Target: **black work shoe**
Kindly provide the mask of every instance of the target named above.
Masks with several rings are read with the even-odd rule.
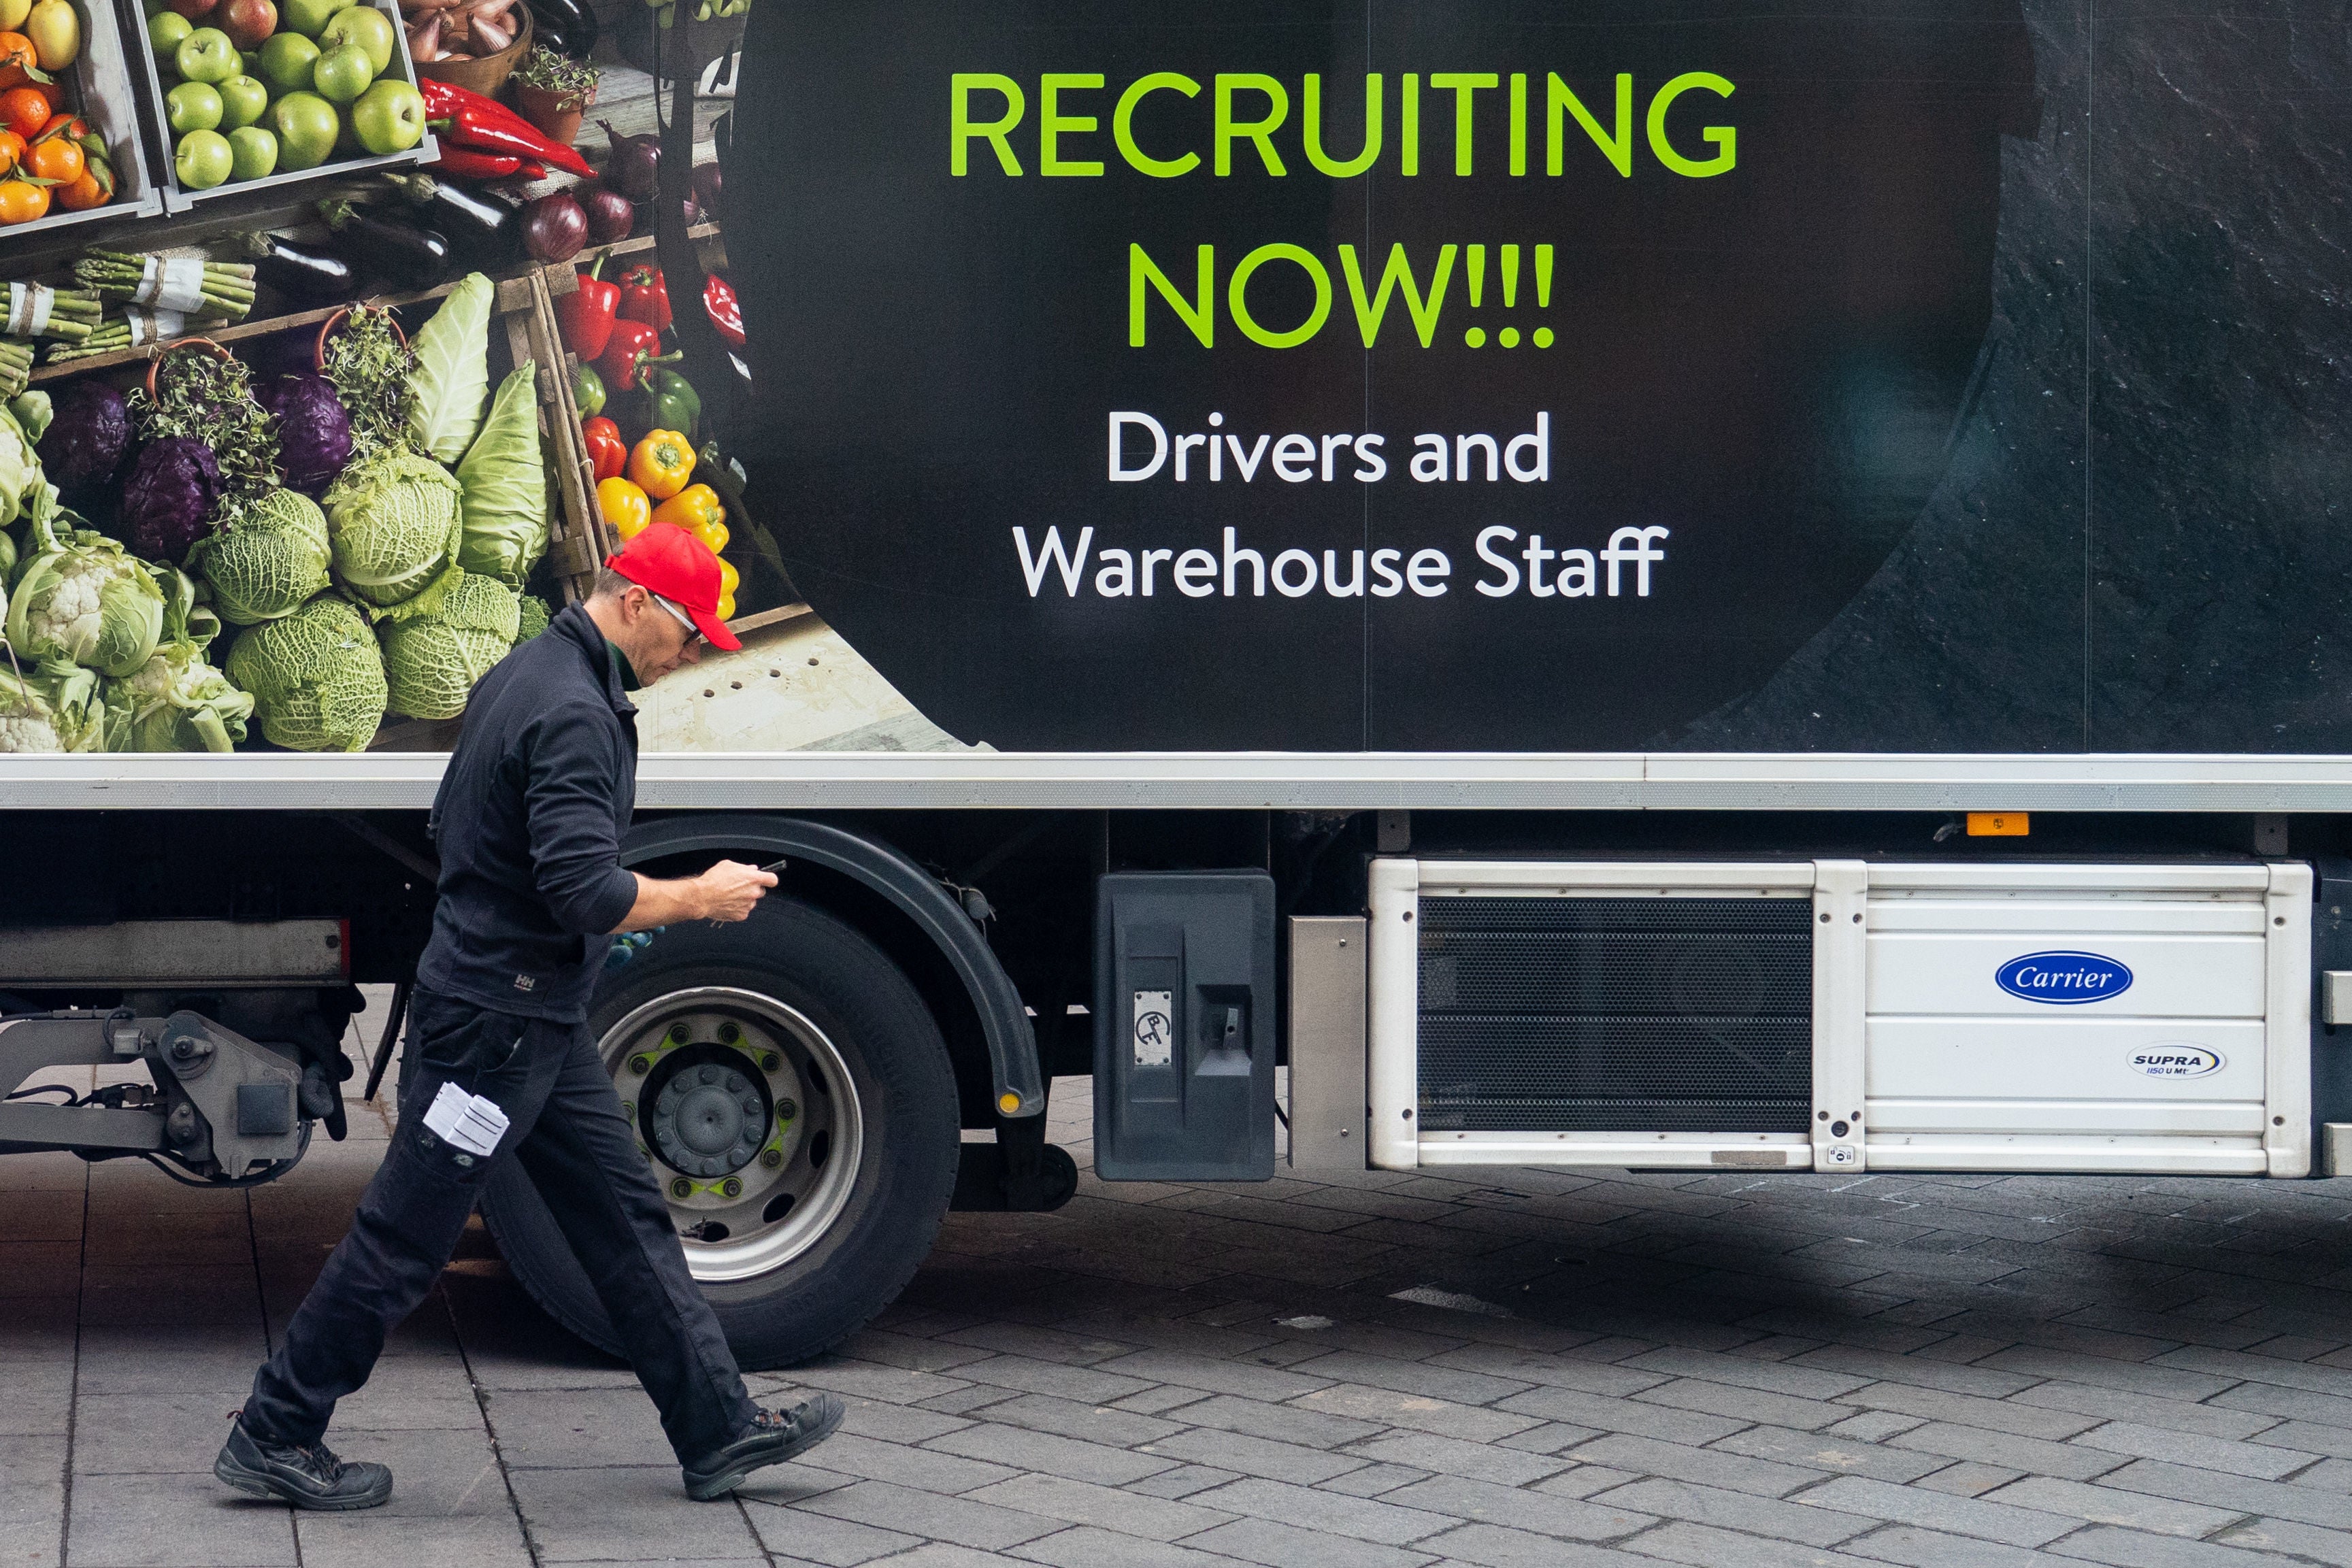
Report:
[[[275,1499],[305,1510],[350,1511],[377,1507],[389,1500],[394,1477],[387,1467],[376,1463],[342,1461],[322,1445],[298,1447],[265,1443],[248,1433],[238,1412],[213,1469],[217,1479],[236,1490],[256,1497]]]
[[[695,1500],[712,1500],[732,1492],[755,1470],[788,1461],[825,1439],[839,1427],[846,1411],[842,1402],[828,1392],[783,1411],[761,1410],[751,1429],[727,1446],[684,1469],[686,1491]]]

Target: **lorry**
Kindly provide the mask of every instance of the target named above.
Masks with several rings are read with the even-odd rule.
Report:
[[[782,861],[781,885],[745,925],[669,929],[611,953],[589,1023],[704,1287],[747,1365],[790,1364],[853,1333],[908,1281],[948,1209],[1051,1210],[1079,1185],[1041,1115],[1057,1080],[1092,1079],[1095,1179],[1264,1182],[1292,1167],[1601,1166],[1752,1173],[2032,1172],[2299,1179],[2352,1173],[2352,720],[2345,632],[2347,122],[2314,109],[2352,72],[2340,24],[2103,16],[2067,0],[1864,1],[1814,16],[1689,0],[1594,0],[1573,16],[1494,3],[1244,4],[880,2],[753,9],[724,171],[751,389],[734,441],[806,612],[646,694],[632,867],[655,874]],[[144,1069],[71,1103],[0,1102],[0,1148],[139,1158],[213,1186],[277,1179],[341,1121],[358,984],[397,987],[373,1066],[394,1046],[438,872],[426,820],[444,757],[416,748],[0,757],[0,1093],[62,1063]],[[526,1181],[506,1173],[484,1213],[518,1279],[568,1329],[611,1345],[603,1307]]]

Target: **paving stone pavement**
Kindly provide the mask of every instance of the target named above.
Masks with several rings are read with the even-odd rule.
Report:
[[[1558,1568],[2352,1568],[2352,1181],[1494,1172],[1379,1174],[1236,1186],[1097,1183],[1054,1216],[953,1215],[923,1271],[876,1323],[814,1365],[751,1378],[763,1399],[834,1389],[851,1407],[843,1435],[719,1505],[686,1502],[651,1409],[625,1369],[572,1340],[531,1307],[478,1229],[331,1434],[341,1451],[396,1468],[394,1502],[373,1514],[312,1517],[230,1497],[208,1475],[227,1413],[341,1228],[390,1128],[378,1106],[280,1184],[236,1194],[184,1189],[139,1163],[0,1158],[0,1568],[394,1568],[617,1562],[950,1568],[995,1562],[1092,1568],[1419,1568],[1433,1563]],[[1088,1166],[1086,1083],[1060,1082],[1052,1134]]]

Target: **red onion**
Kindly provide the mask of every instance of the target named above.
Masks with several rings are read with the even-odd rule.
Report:
[[[628,237],[635,225],[635,208],[628,198],[607,187],[596,186],[586,190],[584,203],[587,228],[592,240],[598,245],[610,245]]]
[[[545,263],[570,261],[585,245],[589,221],[580,203],[566,192],[559,192],[535,199],[525,207],[522,214],[524,247],[531,256]]]
[[[692,204],[699,209],[701,217],[710,222],[721,222],[722,180],[720,167],[716,162],[696,166],[691,172]]]
[[[646,201],[654,198],[658,185],[659,140],[653,132],[631,137],[615,131],[607,120],[597,121],[607,132],[611,148],[603,178],[606,184],[632,201]]]

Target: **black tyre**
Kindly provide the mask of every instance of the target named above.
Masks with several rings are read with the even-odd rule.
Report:
[[[961,1142],[956,1083],[939,1029],[913,986],[881,950],[826,912],[772,894],[742,925],[674,926],[600,985],[588,1021],[686,1241],[689,1263],[746,1369],[803,1362],[855,1331],[898,1295],[930,1249],[953,1190]],[[510,1161],[495,1176],[483,1214],[509,1264],[530,1294],[557,1321],[593,1344],[618,1350],[603,1306],[529,1178]]]

